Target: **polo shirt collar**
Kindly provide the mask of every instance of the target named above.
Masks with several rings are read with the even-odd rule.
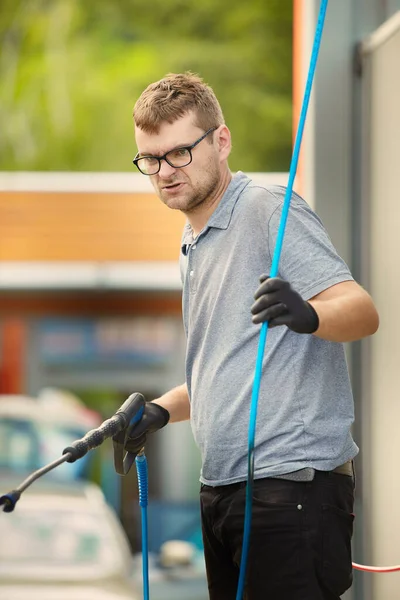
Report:
[[[243,172],[238,171],[232,178],[223,196],[216,209],[212,214],[206,226],[221,229],[227,229],[229,225],[232,215],[235,206],[241,192],[248,184],[250,180]]]
[[[205,230],[210,228],[227,229],[229,225],[235,205],[241,192],[251,181],[247,175],[240,171],[238,171],[232,178],[227,188],[216,209],[212,214],[204,229]],[[192,243],[193,241],[193,232],[188,222],[184,229],[182,239],[182,247]]]

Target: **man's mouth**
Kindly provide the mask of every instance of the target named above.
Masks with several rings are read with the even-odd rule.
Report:
[[[174,183],[163,186],[162,190],[172,191],[176,190],[184,183],[180,182],[176,182],[178,183]]]

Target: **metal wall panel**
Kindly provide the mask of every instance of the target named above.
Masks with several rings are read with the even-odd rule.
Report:
[[[400,388],[400,321],[396,318],[400,294],[400,210],[398,173],[400,165],[400,11],[365,41],[362,46],[363,68],[362,91],[363,116],[362,187],[362,269],[380,313],[380,329],[365,346],[362,363],[363,375],[363,460],[364,488],[365,558],[373,564],[390,565],[400,563],[400,515],[398,504],[400,493],[400,473],[397,460],[400,455],[400,438],[397,431],[400,418],[399,392]],[[368,599],[391,600],[400,597],[400,575],[374,575],[369,577]]]

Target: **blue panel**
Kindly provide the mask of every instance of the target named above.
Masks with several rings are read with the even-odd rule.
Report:
[[[144,365],[164,364],[170,361],[177,347],[176,323],[170,319],[137,317],[133,319],[120,320],[114,319],[44,319],[39,322],[38,333],[38,349],[41,362],[50,365],[67,365],[72,364],[77,366],[97,363],[134,363]]]

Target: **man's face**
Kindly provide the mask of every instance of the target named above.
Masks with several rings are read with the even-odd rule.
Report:
[[[192,149],[192,162],[185,167],[177,168],[170,166],[165,160],[161,160],[161,167],[158,173],[150,176],[151,181],[158,196],[169,208],[181,210],[185,213],[189,213],[198,208],[211,197],[218,187],[221,176],[221,155],[217,141],[213,136],[218,136],[218,129],[211,133]],[[194,125],[194,115],[190,113],[171,124],[167,123],[162,124],[157,134],[149,134],[135,126],[135,134],[139,155],[161,156],[173,149],[192,145],[196,140],[202,136],[205,132]]]

